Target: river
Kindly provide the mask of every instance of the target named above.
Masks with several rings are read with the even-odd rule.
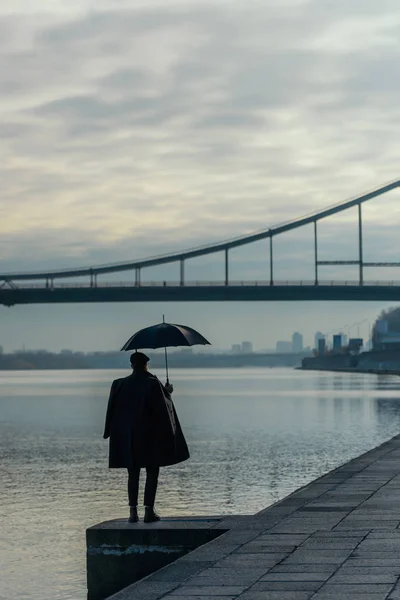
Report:
[[[209,370],[175,370],[170,375],[175,387],[174,400],[191,452],[190,461],[162,470],[157,505],[160,515],[188,515],[251,514],[262,509],[324,473],[392,437],[400,432],[400,377],[363,374],[329,373],[280,369],[245,368]],[[86,596],[85,567],[85,529],[99,521],[127,516],[126,473],[120,470],[109,471],[107,465],[107,442],[101,439],[110,380],[128,373],[121,371],[52,371],[0,372],[0,531],[0,561],[2,568],[0,600],[84,600]]]

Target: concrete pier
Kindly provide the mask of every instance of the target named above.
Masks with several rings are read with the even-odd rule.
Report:
[[[280,502],[252,516],[228,517],[218,522],[218,528],[226,532],[138,582],[113,595],[111,600],[228,600],[232,599],[251,600],[400,600],[400,435],[342,466],[297,491]]]
[[[87,600],[101,600],[167,565],[202,545],[226,532],[226,528],[220,526],[221,517],[194,517],[190,518],[168,518],[156,523],[148,524],[141,522],[134,524],[128,523],[126,518],[103,522],[86,530],[87,552],[87,575],[88,593]]]

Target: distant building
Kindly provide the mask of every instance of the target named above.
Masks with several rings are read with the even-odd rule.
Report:
[[[398,352],[400,351],[400,307],[396,307],[382,312],[375,323],[373,329],[373,350],[388,350]]]
[[[292,351],[292,342],[286,341],[277,341],[276,344],[276,353],[291,353]]]
[[[325,337],[323,337],[318,339],[318,347],[317,345],[318,355],[321,356],[322,356],[326,354],[326,341]]]
[[[349,340],[348,347],[349,351],[358,354],[360,351],[363,345],[363,339],[361,338],[350,338]]]
[[[342,347],[342,335],[340,334],[334,334],[333,337],[333,350],[335,353],[340,352],[340,351]]]
[[[375,324],[376,332],[379,334],[387,334],[389,331],[389,324],[387,320],[385,319],[378,319]]]
[[[299,353],[303,351],[303,335],[298,332],[294,332],[292,336],[292,351],[295,353]]]
[[[385,334],[381,334],[378,338],[373,340],[373,350],[387,350],[400,351],[400,332],[391,332],[389,331]]]
[[[245,354],[249,354],[253,352],[253,346],[251,342],[247,341],[243,341],[241,344],[241,352]]]
[[[319,331],[318,330],[315,334],[314,339],[314,345],[315,349],[318,349],[319,347],[319,340],[321,339],[325,339],[325,337],[323,333]]]
[[[234,354],[239,354],[241,351],[241,345],[239,344],[233,344],[231,348],[231,352]]]

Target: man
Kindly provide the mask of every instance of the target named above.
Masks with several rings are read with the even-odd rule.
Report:
[[[189,452],[171,397],[173,386],[168,384],[164,387],[158,379],[148,371],[149,357],[139,351],[130,356],[132,374],[127,377],[116,380],[112,383],[105,422],[104,439],[110,438],[109,445],[109,468],[128,468],[128,494],[130,510],[129,522],[138,522],[138,513],[137,509],[140,469],[146,467],[146,482],[144,496],[145,515],[144,522],[148,523],[160,520],[154,508],[160,467],[179,463],[189,458]]]

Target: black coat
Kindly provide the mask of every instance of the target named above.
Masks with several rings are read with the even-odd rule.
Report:
[[[112,383],[105,422],[104,438],[110,438],[109,447],[109,468],[122,468],[172,465],[189,459],[189,451],[170,395],[158,379],[149,372],[134,373],[127,377],[116,380]]]

